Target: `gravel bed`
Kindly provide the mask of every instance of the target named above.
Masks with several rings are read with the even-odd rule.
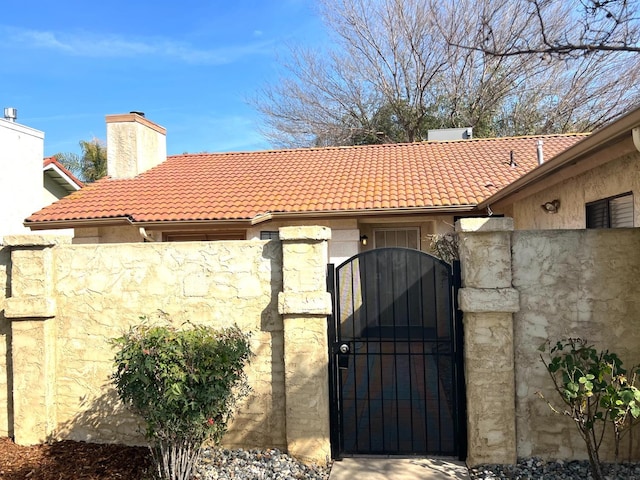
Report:
[[[250,450],[204,449],[202,453],[201,460],[196,468],[195,479],[200,480],[225,480],[229,479],[242,480],[297,480],[301,479],[318,480],[328,480],[330,468],[310,467],[300,462],[276,449],[258,450]]]
[[[535,458],[519,460],[518,464],[514,466],[496,465],[483,465],[469,469],[470,478],[474,480],[536,480],[540,479],[551,480],[592,480],[589,463],[585,461],[574,461],[566,462],[560,461],[546,462]],[[617,464],[603,464],[603,474],[606,480],[640,480],[640,464],[634,463],[621,463]]]

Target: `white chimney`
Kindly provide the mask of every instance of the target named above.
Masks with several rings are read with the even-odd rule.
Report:
[[[127,114],[106,115],[107,133],[107,173],[113,178],[131,178],[157,165],[166,160],[166,129],[146,119],[142,112],[131,112]]]

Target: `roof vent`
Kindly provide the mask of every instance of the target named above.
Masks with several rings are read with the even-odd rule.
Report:
[[[135,114],[141,116],[141,117],[145,117],[145,113],[140,111],[132,111],[128,112],[131,114]]]
[[[544,162],[543,143],[545,143],[541,140],[537,140],[537,155],[538,165],[542,165]]]
[[[9,121],[14,122],[16,122],[17,118],[17,109],[12,107],[7,107],[5,108],[4,109],[4,118]]]

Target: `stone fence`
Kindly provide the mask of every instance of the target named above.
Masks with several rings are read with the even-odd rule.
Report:
[[[76,245],[41,236],[6,237],[0,251],[0,341],[0,436],[12,436],[19,444],[33,444],[56,438],[100,442],[143,443],[139,423],[119,402],[110,381],[113,353],[110,341],[146,316],[148,320],[225,326],[235,324],[250,334],[255,357],[247,370],[253,393],[242,402],[224,442],[229,446],[281,448],[306,461],[325,463],[330,455],[327,316],[331,313],[331,300],[326,288],[328,228],[320,227],[287,227],[280,229],[280,240]],[[458,297],[464,316],[464,351],[468,436],[468,463],[514,463],[517,457],[584,459],[587,454],[570,418],[554,414],[536,392],[553,399],[553,387],[536,349],[544,342],[570,336],[586,338],[599,347],[617,352],[628,366],[640,362],[640,229],[616,230],[514,232],[511,218],[465,219],[458,223],[463,284]],[[640,458],[639,442],[634,440],[622,448],[633,459]],[[612,441],[606,440],[605,456],[611,457]]]
[[[0,298],[0,436],[13,436],[18,444],[36,444],[53,438],[101,442],[143,443],[138,422],[120,403],[110,382],[114,356],[110,341],[145,316],[151,321],[189,322],[222,327],[234,324],[251,333],[252,349],[256,355],[247,369],[252,392],[243,402],[225,440],[229,446],[279,447],[302,459],[322,463],[330,456],[326,318],[331,311],[331,299],[326,290],[327,247],[330,231],[322,227],[288,227],[280,230],[281,241],[70,245],[43,236],[5,236],[5,245],[0,251],[0,284],[7,295]]]
[[[464,311],[464,354],[468,417],[468,463],[474,465],[484,463],[512,464],[519,457],[540,457],[546,459],[587,459],[584,443],[570,417],[553,413],[538,391],[560,408],[562,403],[541,360],[538,348],[548,340],[552,342],[569,337],[586,339],[597,347],[618,353],[627,368],[640,362],[640,229],[514,231],[511,218],[462,219],[456,227],[459,234],[463,287],[459,293],[460,308]],[[635,436],[627,436],[621,449],[622,459],[640,459],[640,443]],[[603,459],[613,460],[613,437],[610,429],[601,449]]]

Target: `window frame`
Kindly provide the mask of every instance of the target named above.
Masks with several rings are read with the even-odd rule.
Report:
[[[416,242],[417,244],[416,249],[421,251],[421,230],[419,226],[414,226],[410,227],[387,227],[373,228],[372,231],[373,240],[372,244],[372,248],[383,248],[387,246],[381,247],[377,245],[376,234],[378,232],[387,232],[394,231],[392,232],[405,231],[411,231],[416,233]],[[403,248],[413,248],[411,247],[400,247]]]
[[[635,215],[633,191],[627,192],[593,201],[585,204],[585,229],[600,229],[623,228],[635,228]],[[632,226],[612,226],[611,203],[614,200],[626,197],[630,197],[631,205],[631,218]],[[596,226],[590,225],[590,220],[589,209],[599,205],[604,205],[606,213],[606,226]]]

